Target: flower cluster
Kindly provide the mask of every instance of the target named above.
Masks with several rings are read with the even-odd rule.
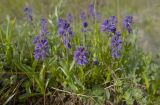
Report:
[[[39,40],[39,43],[36,44],[35,47],[34,56],[36,60],[44,59],[43,60],[45,59],[47,54],[49,50],[48,43],[48,41],[44,39]]]
[[[120,58],[120,52],[122,49],[122,44],[121,33],[118,31],[116,32],[115,33],[112,37],[111,42],[112,58]]]
[[[109,19],[105,20],[104,21],[102,24],[102,30],[103,32],[107,31],[111,33],[115,33],[116,31],[117,20],[116,16],[113,16],[109,17]]]
[[[49,47],[47,37],[46,35],[49,34],[49,33],[46,26],[47,24],[47,20],[44,18],[42,18],[41,21],[41,31],[39,35],[38,33],[37,37],[36,35],[33,41],[33,44],[35,44],[35,47],[34,56],[36,60],[40,60],[40,59],[44,60],[46,57],[49,51]]]
[[[28,20],[31,22],[33,20],[32,15],[32,9],[28,7],[25,7],[24,10],[25,15],[26,15]]]
[[[70,49],[71,47],[70,43],[71,39],[72,38],[74,34],[72,30],[72,27],[71,27],[69,22],[68,21],[63,19],[59,19],[58,24],[58,33],[60,36],[62,40],[62,41],[66,47]]]
[[[84,65],[88,63],[88,57],[87,59],[88,53],[86,50],[85,52],[85,48],[81,46],[79,47],[78,47],[76,51],[74,53],[74,57],[76,61],[79,65]]]
[[[104,32],[108,31],[107,32],[109,33],[111,37],[111,41],[110,46],[112,54],[112,58],[117,58],[117,59],[121,57],[120,52],[121,54],[122,48],[122,42],[121,35],[120,31],[117,30],[117,17],[115,16],[110,16],[109,18],[103,21],[101,29]],[[42,18],[41,21],[41,33],[36,36],[35,37],[33,43],[35,44],[35,48],[34,55],[35,59],[39,60],[40,59],[45,59],[47,55],[49,52],[49,47],[48,43],[47,36],[49,33],[47,29],[47,20],[44,18]],[[73,21],[73,17],[71,13],[69,13],[66,18],[66,19],[59,18],[58,23],[58,34],[64,44],[65,47],[69,49],[71,49],[71,40],[74,35],[71,25],[71,24]],[[77,49],[74,53],[74,58],[79,65],[84,65],[88,63],[88,53],[83,46],[81,46],[77,48]],[[89,21],[87,14],[85,12],[81,12],[80,17],[80,18],[82,21],[82,32],[92,31],[91,30],[89,27],[88,29],[89,25],[88,21]],[[133,16],[126,16],[124,20],[123,21],[124,31],[128,30],[129,34],[132,30]],[[94,21],[97,17],[98,19],[98,14],[96,13],[95,8],[93,3],[92,2],[89,6],[89,13],[92,17],[92,18]],[[25,8],[25,13],[32,21],[32,12],[30,8]],[[95,65],[99,65],[99,61],[94,61],[93,64]],[[86,38],[85,36],[84,39],[84,45],[85,47]],[[100,14],[99,17],[100,19]]]
[[[132,31],[133,18],[132,16],[126,16],[124,20],[123,21],[124,31],[128,30],[129,33],[133,32]]]
[[[113,33],[112,36],[111,40],[111,44],[112,58],[120,58],[120,52],[122,49],[122,44],[121,33],[118,31],[117,30],[116,26],[117,28],[117,20],[116,16],[110,16],[108,20],[104,20],[103,24],[102,25],[102,30],[103,32],[107,31],[111,33]]]

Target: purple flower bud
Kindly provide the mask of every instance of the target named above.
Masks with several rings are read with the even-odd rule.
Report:
[[[71,47],[70,40],[68,38],[64,38],[63,41],[64,44],[66,48],[71,49]]]
[[[97,60],[93,62],[93,65],[99,65],[99,62]]]
[[[24,10],[25,15],[26,15],[28,20],[29,20],[31,23],[33,19],[32,16],[32,9],[28,7],[25,7]]]
[[[87,32],[92,31],[89,27],[88,29],[88,22],[84,21],[82,24],[82,26],[83,26],[81,31],[83,32]]]
[[[88,22],[83,22],[83,27],[86,28],[88,27]]]

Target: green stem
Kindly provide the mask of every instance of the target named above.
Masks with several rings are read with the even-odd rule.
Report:
[[[83,46],[86,47],[86,33],[84,32],[83,42]]]
[[[80,68],[80,76],[79,74],[80,80],[83,84],[84,82],[84,73],[83,68],[84,67]]]

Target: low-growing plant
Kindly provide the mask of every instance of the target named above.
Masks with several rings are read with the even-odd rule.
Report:
[[[61,14],[61,2],[55,9],[55,13],[47,18],[43,17],[40,19],[35,17],[31,8],[27,6],[24,10],[26,17],[26,21],[22,24],[19,20],[7,18],[0,28],[0,68],[0,103],[5,105],[8,104],[20,104],[27,103],[31,100],[32,105],[33,104],[37,103],[34,101],[40,99],[40,103],[43,101],[46,105],[50,102],[53,104],[65,104],[69,101],[76,105],[80,104],[81,105],[104,105],[102,104],[111,105],[145,105],[152,104],[159,105],[159,88],[160,84],[159,71],[160,68],[158,64],[154,63],[151,55],[147,54],[137,46],[138,35],[134,27],[136,27],[136,21],[134,21],[134,16],[124,16],[122,21],[115,16],[110,16],[106,19],[102,19],[99,11],[95,7],[94,3],[90,4],[87,12],[84,10],[80,12],[80,18],[76,20],[70,11],[65,19]],[[54,98],[52,100],[48,97]],[[44,100],[41,100],[42,96]]]

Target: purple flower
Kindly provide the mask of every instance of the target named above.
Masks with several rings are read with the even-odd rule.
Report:
[[[46,34],[50,34],[49,33],[47,29],[47,20],[44,18],[42,18],[41,21],[41,31],[39,35],[38,33],[37,37],[36,35],[33,41],[33,43],[35,46],[34,56],[36,60],[40,60],[40,59],[44,60],[49,52],[49,47],[47,38]]]
[[[88,27],[88,22],[83,22],[83,27],[86,28]]]
[[[87,27],[89,26],[87,25],[89,25],[87,21],[87,17],[85,12],[82,12],[80,16],[80,17],[82,20],[82,30],[80,31],[84,32],[91,31],[91,29]]]
[[[36,44],[35,47],[34,56],[36,60],[40,60],[40,59],[44,60],[45,59],[47,54],[49,51],[48,41],[44,39],[42,39],[39,41],[40,42]]]
[[[58,24],[58,34],[62,36],[67,36],[65,35],[73,36],[74,34],[72,30],[72,27],[71,27],[69,22],[67,20],[59,19]]]
[[[110,16],[108,20],[104,20],[102,24],[102,28],[100,29],[104,32],[107,31],[111,33],[115,33],[116,31],[117,20],[116,16],[111,16],[111,18]]]
[[[114,35],[115,36],[112,36],[111,42],[112,56],[114,58],[120,58],[120,52],[122,49],[122,44],[121,46],[122,43],[121,34],[118,30]]]
[[[121,50],[121,42],[122,44],[121,33],[120,32],[116,32],[116,34],[114,36],[113,35],[111,40],[112,44],[111,42],[112,49],[114,46],[114,48],[118,48],[118,50]]]
[[[88,22],[84,21],[82,24],[83,28],[82,27],[82,32],[92,31],[91,30],[89,27],[88,29]]]
[[[104,20],[102,24],[102,31],[104,32],[108,30],[109,26],[109,20]]]
[[[117,17],[115,16],[111,16],[109,17],[109,21],[111,24],[115,24],[116,26],[117,22]]]
[[[58,34],[60,35],[64,35],[65,33],[65,29],[60,27],[58,30]]]
[[[47,20],[43,17],[41,20],[41,33],[44,35],[50,34],[49,33],[47,29]]]
[[[91,29],[87,27],[89,26],[87,25],[89,25],[87,21],[87,17],[85,13],[86,12],[82,12],[80,16],[80,17],[82,20],[82,30],[80,31],[84,32],[91,31]]]
[[[35,44],[39,43],[41,36],[41,34],[40,34],[36,36],[35,36],[33,40],[33,44]]]
[[[123,21],[124,31],[128,30],[129,33],[133,32],[132,31],[133,18],[132,16],[126,16],[124,20]]]
[[[109,28],[108,29],[109,32],[114,33],[116,32],[116,25],[114,24],[110,24]]]
[[[85,21],[87,20],[87,16],[85,12],[81,12],[80,16],[80,20],[81,18],[84,22]]]
[[[109,30],[108,28],[109,32],[115,33],[116,31],[117,19],[117,17],[115,16],[110,16],[109,19]]]
[[[32,9],[28,7],[25,7],[24,10],[25,15],[26,15],[28,20],[31,22],[33,20],[32,15]]]
[[[67,31],[69,32],[67,33],[71,36],[69,37],[73,37],[74,33],[73,32],[72,27],[69,27]]]
[[[64,44],[66,48],[71,49],[71,47],[70,40],[68,38],[64,38],[63,41]]]
[[[94,4],[92,3],[91,2],[88,8],[89,12],[92,13],[94,12]]]
[[[89,52],[85,51],[85,48],[81,46],[76,49],[78,50],[74,52],[74,58],[79,65],[83,65],[82,66],[87,64],[88,62],[88,57],[87,59],[88,53]]]
[[[61,38],[63,43],[64,43],[65,47],[71,49],[70,41],[72,38],[74,34],[72,30],[72,28],[70,24],[67,20],[61,19],[59,19],[58,24],[58,34],[59,34]]]
[[[120,58],[120,54],[118,50],[114,49],[112,49],[112,58],[116,58],[119,59]]]

